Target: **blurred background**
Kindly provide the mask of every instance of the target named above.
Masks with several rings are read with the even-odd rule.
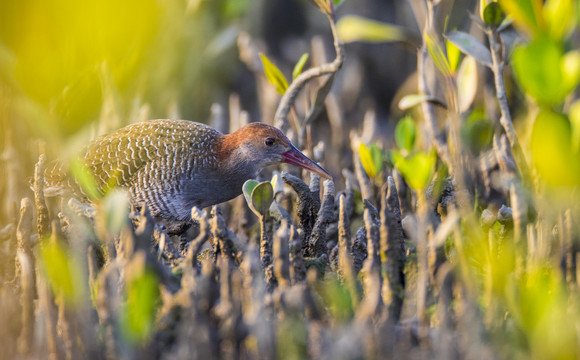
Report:
[[[580,82],[580,58],[578,28],[580,8],[578,0],[425,1],[344,0],[336,12],[337,20],[353,14],[389,25],[377,31],[385,36],[371,43],[355,42],[345,44],[346,57],[320,115],[312,123],[312,140],[305,152],[323,163],[334,177],[338,194],[351,176],[352,230],[355,240],[364,233],[363,198],[379,205],[387,175],[396,178],[402,215],[405,228],[405,305],[400,326],[415,318],[441,336],[432,338],[435,348],[457,340],[463,353],[473,358],[578,358],[580,270],[579,205],[580,160],[580,103],[577,86]],[[266,78],[259,54],[264,53],[288,79],[301,54],[309,53],[305,69],[333,60],[335,56],[330,26],[324,15],[309,0],[21,0],[0,2],[0,256],[0,291],[12,296],[0,296],[0,309],[19,309],[21,301],[14,291],[17,227],[22,197],[34,198],[27,182],[41,153],[50,160],[73,157],[91,139],[137,121],[160,118],[186,119],[210,124],[227,133],[251,120],[272,124],[280,96]],[[456,119],[458,142],[442,144],[458,153],[463,162],[455,171],[465,173],[465,187],[449,175],[447,166],[455,163],[432,151]],[[347,303],[349,332],[334,331],[341,321],[327,321],[339,346],[349,337],[358,355],[363,343],[355,311],[366,309]],[[494,74],[504,80],[507,101],[520,144],[515,147],[506,136],[504,109],[499,109]],[[12,323],[0,329],[0,338],[11,345],[19,329],[15,311],[0,311],[0,323]],[[321,83],[320,79],[305,88],[295,107],[298,118],[303,119]],[[427,111],[419,111],[418,81],[440,80],[433,88]],[[503,50],[506,69],[490,66],[492,34]],[[385,336],[382,328],[369,326],[381,346],[397,349],[400,338]],[[428,4],[436,4],[432,33],[421,34]],[[444,38],[454,30],[463,30],[468,50]],[[418,57],[429,58],[423,71],[425,78],[416,76]],[[413,336],[405,342],[430,359]],[[396,123],[403,124],[400,138],[395,145],[394,133]],[[338,224],[326,236],[336,244]],[[451,100],[465,100],[455,114]],[[236,206],[252,216],[241,197]],[[395,173],[391,155],[399,153],[398,166]],[[319,142],[325,147],[324,156],[316,156]],[[421,303],[415,289],[427,292]],[[331,294],[325,306],[342,297]],[[371,196],[362,193],[366,180]],[[380,25],[368,23],[354,31]],[[404,96],[412,105],[400,106]],[[96,237],[90,228],[84,237]],[[457,326],[444,321],[451,317]],[[338,345],[335,354],[344,355]]]

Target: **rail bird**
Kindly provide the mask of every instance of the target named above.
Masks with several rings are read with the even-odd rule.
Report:
[[[132,203],[138,206],[145,204],[157,220],[172,225],[191,222],[191,207],[203,208],[230,200],[242,193],[242,186],[246,180],[253,178],[266,166],[285,163],[297,166],[327,178],[331,178],[328,172],[299,151],[279,129],[262,123],[251,123],[230,134],[223,134],[208,125],[184,120],[152,120],[129,125],[105,136],[99,137],[88,145],[81,157],[86,167],[94,177],[99,191],[104,192],[113,187],[118,186],[129,190]],[[49,186],[62,182],[63,176],[59,165],[47,168],[45,178]]]

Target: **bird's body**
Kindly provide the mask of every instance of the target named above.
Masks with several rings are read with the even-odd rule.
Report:
[[[155,217],[172,222],[182,222],[190,220],[192,207],[203,208],[229,200],[241,194],[243,183],[257,174],[265,166],[283,162],[293,164],[329,177],[328,173],[298,151],[278,129],[261,123],[252,123],[228,136],[204,124],[182,120],[152,120],[127,126],[111,134],[100,137],[88,145],[82,157],[85,165],[94,176],[98,188],[102,193],[115,186],[127,188],[135,205],[146,204]],[[57,167],[47,170],[47,182],[62,182],[62,176]]]

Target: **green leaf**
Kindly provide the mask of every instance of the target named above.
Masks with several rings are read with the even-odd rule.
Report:
[[[417,134],[416,126],[414,122],[411,117],[407,116],[398,122],[395,131],[395,141],[400,148],[405,150],[405,151],[409,152],[413,149],[416,138],[416,132]]]
[[[70,169],[75,180],[84,194],[91,200],[96,200],[102,197],[102,195],[98,189],[98,185],[94,176],[87,167],[82,160],[78,159],[71,160]]]
[[[245,182],[242,187],[243,193],[246,201],[249,207],[252,208],[252,199],[251,194],[254,189],[259,183],[259,181],[252,179],[250,179]]]
[[[447,56],[449,60],[450,67],[452,71],[453,75],[455,73],[459,64],[461,53],[460,49],[458,47],[448,40],[446,40],[446,44]]]
[[[407,157],[403,156],[399,151],[392,151],[392,155],[395,166],[401,173],[411,188],[417,191],[422,191],[425,189],[433,175],[437,158],[435,152],[424,153],[426,152],[419,152],[412,154]]]
[[[359,155],[362,165],[365,170],[365,171],[370,178],[372,178],[377,175],[377,170],[373,161],[373,159],[371,153],[369,149],[366,145],[361,142],[359,146]]]
[[[443,107],[446,108],[446,104],[445,104],[440,100],[432,96],[423,95],[415,94],[410,94],[405,96],[399,101],[398,106],[402,110],[406,110],[411,108],[424,102],[429,102],[434,103]]]
[[[47,277],[49,283],[55,295],[62,294],[64,299],[68,304],[75,305],[80,303],[83,297],[83,280],[81,277],[82,269],[76,258],[62,245],[60,241],[47,240],[43,242],[40,251],[41,269]]]
[[[288,83],[285,77],[279,69],[269,60],[265,54],[259,53],[263,66],[266,77],[271,84],[275,86],[276,90],[280,95],[284,95],[285,92],[288,88]]]
[[[466,56],[463,61],[456,75],[457,91],[459,103],[459,109],[462,114],[469,109],[475,98],[477,91],[478,81],[477,64],[474,58],[470,56]]]
[[[293,70],[292,74],[292,78],[295,79],[302,73],[302,70],[305,64],[308,59],[309,55],[308,53],[304,53],[300,58],[296,64]]]
[[[543,105],[550,106],[560,103],[577,85],[580,78],[580,53],[573,51],[565,55],[559,42],[554,40],[548,36],[544,35],[537,38],[528,44],[517,47],[513,52],[512,60],[514,71],[519,82],[525,92],[535,98],[537,102]]]
[[[498,2],[491,2],[484,8],[483,15],[483,19],[486,24],[490,26],[495,27],[499,26],[503,20],[505,16],[501,7]]]
[[[154,328],[155,320],[160,301],[159,281],[155,272],[149,269],[144,269],[141,274],[131,274],[130,279],[127,281],[125,289],[126,301],[122,315],[122,322],[121,322],[123,333],[131,342],[138,343],[144,343],[150,336]]]
[[[262,182],[255,186],[253,190],[251,195],[252,203],[252,209],[258,216],[262,216],[266,214],[272,203],[274,194],[273,188],[271,182],[265,181],[267,182]]]
[[[459,31],[451,31],[445,35],[448,41],[449,41],[455,45],[464,53],[472,57],[480,63],[488,67],[492,68],[492,61],[490,52],[488,48],[486,47],[474,37],[467,33]]]
[[[479,6],[478,6],[480,18],[483,20],[484,18],[484,10],[489,2],[491,1],[489,0],[479,0]]]
[[[335,9],[339,7],[344,1],[345,0],[333,0],[334,7]]]
[[[580,177],[579,170],[580,166],[578,154],[572,150],[572,129],[571,124],[567,117],[563,115],[544,108],[537,116],[533,126],[531,138],[531,146],[533,162],[541,177],[549,184],[555,186],[564,186],[575,185],[579,183]]]
[[[371,144],[369,148],[364,144],[360,142],[359,149],[359,156],[364,169],[367,174],[370,178],[374,177],[382,171],[383,163],[383,156],[382,149],[376,144]]]
[[[452,72],[450,65],[446,56],[442,48],[436,39],[425,33],[424,38],[426,42],[428,51],[436,66],[442,74],[447,77],[451,76]]]
[[[339,38],[345,43],[359,41],[375,43],[380,42],[384,42],[403,41],[407,39],[406,33],[404,28],[394,25],[380,22],[357,16],[348,15],[341,18],[336,25]]]

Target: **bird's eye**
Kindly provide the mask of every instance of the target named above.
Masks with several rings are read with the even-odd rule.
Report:
[[[270,146],[274,145],[275,141],[273,138],[266,138],[264,142],[266,146]]]

